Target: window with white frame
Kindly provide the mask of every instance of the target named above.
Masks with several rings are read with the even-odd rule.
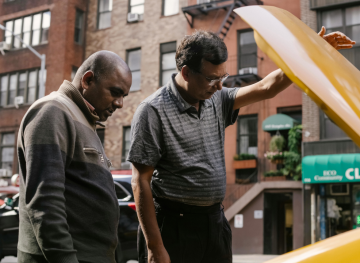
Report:
[[[161,62],[160,67],[161,65],[160,72],[160,86],[162,86],[166,84],[170,79],[172,74],[177,73],[176,63],[175,59],[176,49],[176,42],[170,42],[168,43],[164,43],[160,45]]]
[[[256,156],[257,156],[257,124],[258,120],[257,116],[251,115],[253,116],[239,116],[238,119],[238,152],[239,154],[243,153],[252,154]]]
[[[180,13],[179,12],[179,0],[163,0],[163,16],[169,16]]]
[[[1,154],[0,156],[1,160],[0,159],[1,165],[1,169],[5,169],[8,176],[12,175],[13,169],[13,164],[15,149],[15,133],[2,133],[1,136]]]
[[[141,49],[134,49],[136,50],[131,50],[127,51],[127,63],[132,73],[132,85],[130,89],[130,91],[135,91],[140,90],[141,82]]]
[[[336,31],[340,31],[345,33],[348,37],[357,42],[352,49],[338,50],[345,57],[356,67],[360,70],[360,6],[354,6],[352,7],[341,8],[323,11],[318,13],[320,17],[321,25],[326,27],[326,34]]]
[[[40,69],[31,69],[33,70],[22,71],[9,73],[0,75],[0,105],[1,107],[14,105],[14,101],[15,97],[20,96],[24,96],[24,103],[32,103],[39,98],[39,81]],[[46,69],[45,71],[44,82],[46,81]]]
[[[144,4],[145,0],[129,0],[129,13],[143,15],[144,13]]]
[[[6,29],[14,32],[14,36],[12,36],[12,33],[8,31],[5,31],[5,42],[12,48],[18,48],[25,47],[16,36],[22,38],[24,42],[28,45],[34,46],[47,43],[48,41],[48,34],[50,26],[51,15],[50,11],[45,11],[47,12],[43,12],[19,18],[11,20],[5,21],[5,25]]]
[[[77,9],[76,11],[75,26],[74,35],[74,39],[75,43],[80,44],[82,44],[83,39],[84,17],[84,12],[80,10]]]
[[[248,31],[239,31],[238,34],[238,67],[239,73],[240,75],[252,73],[253,74],[257,74],[257,45],[254,38],[254,34],[252,30],[250,31],[246,30]]]
[[[99,0],[98,5],[98,29],[102,29],[106,28],[111,27],[111,18],[112,10],[113,0]]]

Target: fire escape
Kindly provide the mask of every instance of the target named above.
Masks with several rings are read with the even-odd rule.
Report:
[[[260,0],[222,0],[218,1],[210,0],[197,0],[198,4],[181,8],[184,14],[184,15],[191,28],[195,27],[194,26],[194,21],[197,17],[201,16],[214,14],[216,10],[217,11],[215,15],[217,17],[220,9],[225,10],[225,15],[219,28],[216,33],[220,38],[224,40],[229,31],[231,26],[236,18],[236,14],[232,11],[235,9],[243,6],[254,5],[261,5],[264,3]],[[258,75],[251,72],[230,76],[224,84],[229,87],[240,86],[242,82],[248,83],[260,80],[261,79]]]

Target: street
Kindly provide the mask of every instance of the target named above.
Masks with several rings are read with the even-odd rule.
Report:
[[[277,257],[273,255],[234,255],[233,258],[233,263],[262,263],[267,261],[275,257]],[[15,263],[17,262],[15,257],[4,257],[6,258],[2,259],[0,263]],[[137,261],[129,261],[126,263],[137,263]]]

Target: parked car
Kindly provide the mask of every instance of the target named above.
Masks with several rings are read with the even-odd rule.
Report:
[[[113,176],[114,180],[115,188],[118,199],[120,210],[120,216],[118,232],[122,254],[122,263],[125,263],[130,260],[137,260],[137,229],[139,224],[136,212],[136,209],[131,184],[131,172],[124,172],[115,171]],[[4,199],[5,203],[0,206],[0,260],[6,256],[17,256],[18,231],[19,227],[19,214],[18,210],[19,194],[15,194],[12,198],[8,197]]]

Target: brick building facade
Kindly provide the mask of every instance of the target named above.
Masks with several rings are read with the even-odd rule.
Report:
[[[46,55],[46,72],[45,95],[58,89],[64,79],[71,80],[71,73],[74,67],[79,67],[84,59],[84,38],[85,16],[80,16],[87,12],[88,0],[0,0],[0,23],[20,37],[34,48],[38,53]],[[23,116],[33,101],[42,96],[41,91],[39,93],[39,72],[41,63],[40,59],[27,48],[8,32],[1,31],[0,41],[5,41],[10,49],[0,59],[0,88],[1,92],[0,126],[1,157],[0,155],[1,168],[7,169],[6,175],[17,173],[18,169],[16,154],[16,141],[18,129]],[[24,101],[17,109],[14,105],[14,98],[22,96]],[[75,27],[79,28],[75,33]],[[76,26],[76,17],[78,26]]]
[[[88,22],[86,34],[86,57],[99,50],[109,50],[114,52],[124,59],[129,65],[133,73],[133,83],[129,96],[125,98],[123,108],[116,111],[106,124],[104,145],[107,156],[111,159],[114,169],[129,169],[130,165],[125,160],[130,139],[129,133],[132,117],[139,103],[162,86],[162,76],[164,76],[164,82],[171,72],[176,72],[175,61],[175,49],[179,42],[186,34],[186,21],[180,9],[187,4],[187,0],[172,1],[163,1],[153,0],[139,1],[139,5],[132,7],[130,1],[126,0],[114,1],[111,10],[111,15],[105,28],[99,29],[99,0],[89,0]],[[134,12],[141,14],[133,22],[129,22],[128,14]]]
[[[359,212],[355,197],[360,191],[359,182],[343,183],[334,183],[327,182],[320,184],[304,184],[304,244],[306,245],[349,230],[359,227],[357,219]],[[318,158],[345,158],[351,154],[355,154],[360,153],[360,149],[306,94],[303,94],[303,139],[302,152],[303,158],[312,158],[315,160]],[[301,17],[302,21],[315,31],[320,31],[321,26],[325,26],[328,32],[339,31],[343,32],[358,43],[352,49],[346,50],[341,50],[340,53],[360,70],[360,38],[356,31],[360,24],[360,1],[341,0],[329,1],[301,0]],[[340,211],[336,219],[332,214],[332,207]],[[333,202],[333,205],[325,208],[328,202]],[[334,192],[335,188],[345,189],[338,192]],[[322,169],[327,170],[326,165]],[[305,174],[308,177],[314,175]]]

